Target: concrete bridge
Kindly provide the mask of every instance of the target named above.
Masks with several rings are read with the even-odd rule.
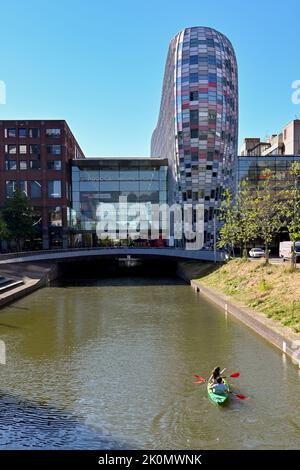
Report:
[[[146,248],[128,247],[104,247],[102,248],[82,248],[74,249],[46,250],[31,252],[25,252],[4,254],[0,255],[0,265],[3,265],[28,262],[45,262],[49,261],[60,262],[66,262],[79,261],[84,259],[121,258],[157,259],[182,260],[207,261],[211,262],[216,261],[222,261],[226,258],[223,251],[201,250],[187,250],[176,248],[170,248],[164,247],[160,248],[144,247]]]

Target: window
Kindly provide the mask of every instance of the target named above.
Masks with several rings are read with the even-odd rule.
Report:
[[[24,128],[19,128],[18,132],[19,138],[26,138],[26,129]]]
[[[39,170],[41,169],[40,160],[31,160],[30,163],[30,168],[35,170]]]
[[[56,155],[60,155],[61,153],[61,145],[47,145],[46,148],[48,154]]]
[[[5,166],[6,170],[16,170],[17,168],[16,160],[6,160],[5,162]]]
[[[16,129],[14,128],[7,128],[9,129],[5,129],[5,138],[12,138],[16,137]]]
[[[24,192],[27,196],[28,194],[28,188],[27,181],[21,180],[19,182],[19,187],[20,191]]]
[[[190,110],[190,122],[194,124],[197,124],[199,121],[199,115],[198,110]]]
[[[190,65],[198,64],[198,57],[197,55],[193,55],[192,57],[191,55],[189,61]]]
[[[59,180],[51,180],[53,181],[48,181],[48,197],[51,198],[61,198],[61,181]]]
[[[16,184],[17,184],[15,180],[8,180],[10,181],[6,181],[6,197],[12,197],[13,193],[15,192],[17,187]]]
[[[33,181],[29,181],[30,190],[30,194],[32,199],[36,199],[41,198],[41,185],[40,181],[36,181],[37,180]]]
[[[61,160],[50,160],[49,162],[48,160],[48,165],[47,165],[49,170],[61,170]]]
[[[46,129],[46,136],[50,138],[59,138],[61,134],[61,130],[58,128],[50,128]]]
[[[27,162],[26,160],[22,160],[19,162],[19,166],[20,170],[27,170]]]
[[[16,154],[16,152],[17,148],[15,144],[11,144],[13,145],[6,145],[5,148],[5,152],[9,154]]]
[[[198,81],[198,74],[196,73],[191,73],[189,79],[191,83],[197,83]]]
[[[30,154],[31,154],[35,155],[40,154],[40,146],[36,144],[31,145],[29,146],[30,148]]]
[[[191,136],[192,140],[194,138],[198,138],[198,129],[191,129]]]
[[[191,91],[190,94],[190,101],[197,101],[199,96],[198,91]]]
[[[22,154],[26,154],[27,152],[27,145],[19,145],[19,153]]]
[[[60,227],[62,226],[62,213],[61,206],[60,208],[59,206],[49,210],[48,215],[49,221],[49,225],[53,227],[53,226]]]
[[[29,131],[29,137],[32,138],[39,138],[40,134],[40,129],[38,128],[30,128]]]

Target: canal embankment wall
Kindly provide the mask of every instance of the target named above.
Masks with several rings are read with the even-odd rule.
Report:
[[[59,276],[59,266],[55,263],[48,264],[38,263],[13,263],[11,264],[2,265],[0,270],[1,278],[11,280],[11,288],[6,290],[0,294],[0,308],[5,306],[31,293],[40,288],[48,285],[53,280]]]
[[[277,323],[258,312],[239,304],[231,298],[220,292],[206,286],[201,283],[201,277],[216,269],[216,265],[212,263],[178,262],[177,267],[177,275],[190,284],[194,291],[210,300],[221,308],[226,316],[228,313],[251,329],[292,359],[294,363],[300,367],[300,334],[295,333],[288,328]]]

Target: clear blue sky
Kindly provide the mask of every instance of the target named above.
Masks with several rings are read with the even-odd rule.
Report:
[[[116,0],[112,1],[96,0],[0,0],[1,25],[0,30],[1,58],[0,79],[7,83],[7,105],[0,105],[0,119],[22,119],[27,118],[66,119],[87,155],[149,155],[151,134],[155,126],[158,115],[164,68],[169,41],[177,32],[185,27],[201,25],[213,27],[227,35],[236,50],[239,67],[240,114],[240,140],[246,136],[261,136],[278,131],[286,123],[300,113],[300,106],[291,103],[291,82],[300,78],[300,47],[299,32],[300,2],[295,0],[280,2],[268,0],[253,0],[249,3],[238,0],[216,0],[209,2],[201,0]]]

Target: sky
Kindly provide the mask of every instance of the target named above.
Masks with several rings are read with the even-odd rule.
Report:
[[[228,37],[235,48],[239,70],[239,139],[256,136],[263,138],[270,134],[279,132],[286,123],[300,115],[300,104],[292,104],[292,82],[300,79],[299,0],[253,0],[249,2],[238,0],[147,0],[140,0],[0,0],[0,42],[1,46],[0,79],[6,86],[6,104],[0,104],[0,119],[66,119],[86,156],[141,156],[150,154],[150,139],[158,117],[164,69],[169,42],[176,33],[186,27],[207,26],[217,29]]]

